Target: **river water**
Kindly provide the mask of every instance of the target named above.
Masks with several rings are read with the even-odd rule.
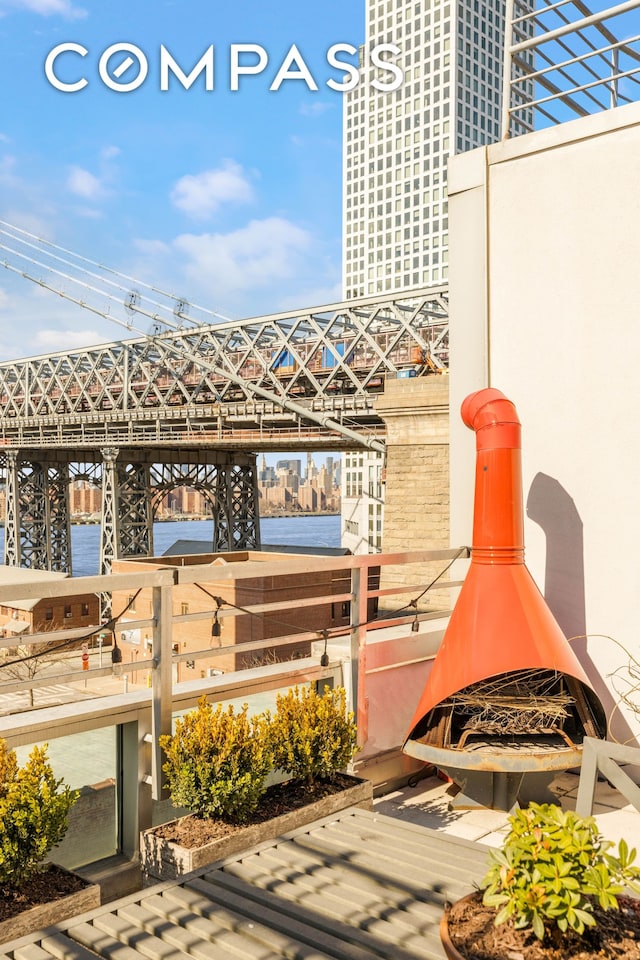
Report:
[[[304,516],[299,517],[277,517],[261,519],[260,524],[262,544],[281,545],[340,547],[340,516]],[[87,576],[98,573],[100,533],[100,525],[73,525],[71,535],[73,572],[74,576]],[[198,520],[154,523],[154,555],[161,556],[176,540],[198,540],[211,542],[213,533],[212,521]],[[4,528],[0,526],[0,558],[4,558]]]

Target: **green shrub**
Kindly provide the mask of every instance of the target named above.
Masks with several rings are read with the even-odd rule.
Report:
[[[627,887],[640,892],[640,870],[632,865],[637,851],[629,849],[624,840],[620,841],[617,857],[609,852],[615,844],[602,838],[592,817],[582,818],[572,811],[563,812],[557,805],[531,803],[529,808],[520,810],[510,817],[511,829],[501,849],[491,852],[492,865],[483,882],[485,904],[498,909],[496,924],[512,921],[516,928],[532,927],[535,936],[542,940],[546,930],[555,924],[564,933],[570,928],[581,936],[586,926],[596,925],[593,913],[594,903],[598,903],[602,909],[618,909],[617,897]]]
[[[176,806],[183,806],[202,818],[222,818],[241,823],[254,811],[265,789],[265,780],[272,767],[272,757],[265,716],[248,717],[246,703],[238,714],[231,705],[225,711],[219,703],[216,709],[202,696],[196,709],[177,720],[175,735],[160,737],[160,744],[165,752],[166,762],[162,768],[167,775],[172,802]]]
[[[19,767],[15,752],[7,748],[5,741],[0,738],[0,882],[16,888],[28,880],[40,869],[49,851],[62,840],[68,825],[68,812],[79,796],[79,791],[73,791],[67,786],[61,789],[62,779],[55,778],[47,756],[47,745],[34,747],[23,768]]]
[[[355,754],[357,733],[352,714],[346,712],[346,696],[344,688],[329,689],[328,685],[320,696],[314,687],[295,688],[284,694],[278,694],[276,712],[271,719],[270,731],[273,744],[273,758],[275,766],[297,779],[303,779],[310,783],[317,779],[331,779],[336,772],[345,768]]]

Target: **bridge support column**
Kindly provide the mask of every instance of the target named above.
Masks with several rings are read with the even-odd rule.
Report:
[[[230,544],[231,540],[230,534],[231,528],[231,502],[229,486],[227,479],[227,471],[221,467],[215,470],[215,478],[213,484],[213,516],[214,524],[212,546],[213,552],[222,552],[233,549]]]
[[[69,481],[68,464],[56,464],[48,465],[47,472],[48,498],[49,508],[49,534],[48,539],[50,543],[51,559],[50,569],[57,572],[68,572],[71,576],[72,570],[71,528],[70,524]]]
[[[260,539],[256,456],[242,453],[236,456],[227,452],[217,454],[209,460],[203,456],[192,462],[175,461],[154,463],[151,472],[151,482],[154,488],[154,499],[158,500],[170,490],[178,486],[188,486],[200,491],[208,500],[212,508],[213,523],[212,552],[259,549]]]
[[[21,523],[21,566],[39,570],[50,570],[50,547],[48,535],[48,511],[46,473],[43,464],[36,462],[23,461],[19,467],[19,492]]]
[[[5,525],[4,564],[14,566],[21,566],[21,542],[19,480],[18,473],[18,462],[17,453],[12,450],[6,453],[6,506]]]
[[[449,406],[448,375],[405,379],[386,380],[384,393],[376,402],[376,411],[386,423],[387,434],[385,500],[383,531],[383,552],[402,552],[411,550],[449,548]],[[419,603],[420,609],[447,609],[451,603],[450,590],[443,590],[438,593],[434,587]],[[413,584],[421,580],[426,585],[441,572],[443,564],[432,563],[413,567],[409,571]],[[406,582],[407,569],[385,567],[385,587]],[[388,607],[398,608],[405,598],[394,597],[387,601]],[[414,590],[414,597],[421,591]]]
[[[225,486],[227,517],[228,515],[227,546],[215,548],[232,550],[239,549],[255,550],[260,548],[260,534],[256,467],[254,461],[253,465],[235,465],[226,469],[222,477]]]
[[[144,463],[127,462],[126,464],[120,464],[117,470],[119,503],[118,507],[119,521],[119,557],[153,556],[153,519],[150,483],[150,466]]]
[[[102,513],[99,573],[104,574],[110,573],[113,560],[118,557],[119,539],[119,505],[117,467],[118,448],[105,448],[101,450],[103,461],[102,484]]]
[[[34,569],[71,572],[71,553],[68,482],[67,465],[62,463],[22,459],[17,451],[10,451],[7,455],[7,502],[5,528],[5,563]]]

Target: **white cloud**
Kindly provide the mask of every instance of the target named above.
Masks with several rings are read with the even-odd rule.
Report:
[[[80,218],[91,220],[96,220],[103,219],[105,215],[103,211],[95,208],[82,206],[79,206],[74,209],[74,214]]]
[[[184,175],[175,185],[171,193],[171,200],[175,206],[195,219],[208,219],[221,204],[228,202],[250,202],[253,197],[253,189],[241,166],[233,160],[225,160],[220,168],[206,171],[195,175]]]
[[[283,217],[273,217],[251,221],[230,232],[194,232],[182,234],[165,243],[154,240],[137,240],[135,246],[139,257],[127,263],[127,272],[191,302],[226,317],[258,316],[279,310],[340,301],[340,265],[326,248],[324,241],[308,230]],[[194,306],[188,312],[194,321],[208,319]]]
[[[334,108],[334,104],[326,101],[314,101],[312,102],[303,102],[299,109],[300,114],[304,116],[318,116]]]
[[[311,245],[311,234],[284,218],[272,217],[267,219],[251,221],[247,226],[227,234],[181,235],[174,240],[174,247],[186,257],[185,274],[192,283],[205,284],[223,303],[225,297],[234,298],[240,292],[268,288],[276,282],[295,276],[302,257]]]
[[[342,302],[343,298],[342,293],[342,283],[340,279],[334,282],[330,282],[325,286],[318,286],[306,288],[292,295],[288,295],[281,299],[279,308],[283,310],[314,307],[329,304]]]
[[[4,0],[3,4],[21,10],[25,10],[46,16],[55,15],[59,15],[69,20],[84,19],[87,15],[87,11],[83,8],[74,6],[69,0]]]
[[[115,145],[108,145],[101,149],[100,155],[103,160],[109,160],[119,156],[122,152],[120,148]]]
[[[96,201],[102,198],[104,194],[104,188],[101,180],[85,169],[77,166],[71,168],[67,181],[67,187],[70,192],[86,200]]]
[[[53,239],[54,233],[51,225],[48,221],[34,213],[29,212],[24,209],[11,208],[1,209],[1,218],[10,224],[16,225],[21,230],[32,234],[36,237],[47,239]]]
[[[17,167],[17,162],[16,157],[10,154],[6,154],[0,158],[0,183],[11,185],[16,182],[17,179],[14,172]]]
[[[171,254],[171,248],[169,244],[157,239],[152,240],[138,239],[134,241],[134,246],[141,255],[144,261],[152,264],[161,262],[164,257]],[[144,268],[141,272],[145,273]]]
[[[79,307],[40,287],[31,284],[9,273],[0,292],[0,360],[9,360],[90,346],[117,338],[116,328],[106,321],[102,324]],[[87,319],[93,325],[88,328]]]
[[[90,329],[75,329],[41,329],[36,335],[33,342],[37,353],[59,352],[64,350],[87,347],[102,342],[106,342],[106,338],[94,330]]]

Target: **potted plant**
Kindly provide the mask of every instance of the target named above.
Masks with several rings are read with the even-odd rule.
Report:
[[[62,839],[67,829],[69,811],[80,795],[55,777],[47,756],[47,745],[33,748],[23,767],[19,766],[15,751],[7,748],[6,742],[0,738],[0,942],[6,942],[100,904],[100,891],[98,885],[89,885],[79,877],[45,860],[48,854]]]
[[[346,713],[344,689],[327,689],[319,695],[314,688],[296,689],[278,697],[276,711],[249,718],[247,704],[238,712],[232,707],[214,707],[203,696],[195,709],[177,721],[175,733],[160,740],[167,759],[164,766],[172,802],[192,812],[188,815],[143,832],[141,840],[142,869],[145,879],[172,879],[354,804],[372,808],[372,787],[369,781],[361,781],[338,772],[349,763],[356,749],[356,730],[352,715]],[[290,776],[285,782],[267,786],[268,775],[277,768]]]
[[[357,750],[357,729],[352,716],[346,709],[346,693],[343,687],[332,689],[326,686],[322,695],[313,687],[296,687],[283,694],[277,693],[275,716],[268,714],[269,734],[272,746],[274,766],[310,787],[321,781],[333,781],[347,766]]]
[[[441,937],[446,956],[451,960],[567,960],[573,957],[583,960],[611,958],[618,960],[636,960],[640,955],[640,901],[626,894],[629,889],[640,893],[640,869],[634,865],[636,852],[621,840],[615,855],[612,841],[603,840],[593,817],[583,818],[556,805],[531,803],[528,808],[519,810],[509,818],[511,828],[501,848],[490,852],[491,866],[478,891],[464,898],[445,911],[441,925]]]

